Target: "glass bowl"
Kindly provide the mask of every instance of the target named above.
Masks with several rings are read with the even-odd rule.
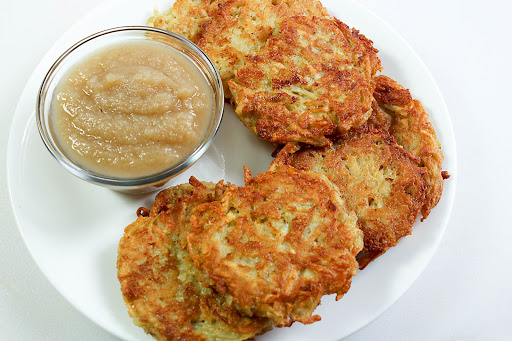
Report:
[[[190,41],[178,35],[168,31],[156,28],[143,26],[125,26],[102,31],[87,37],[73,45],[57,59],[44,78],[38,95],[36,111],[38,128],[42,139],[48,150],[57,161],[70,172],[81,179],[93,184],[102,186],[118,191],[132,193],[139,193],[153,191],[162,188],[169,180],[182,172],[195,163],[209,147],[220,125],[224,108],[224,96],[222,83],[219,75],[213,64],[203,51]],[[87,168],[62,148],[59,144],[50,122],[52,112],[51,107],[59,81],[79,62],[96,52],[122,42],[140,41],[142,40],[150,40],[171,49],[176,53],[186,57],[200,71],[211,89],[213,96],[212,106],[209,111],[209,122],[205,134],[192,151],[179,161],[170,165],[166,169],[147,175],[132,177],[105,175]]]

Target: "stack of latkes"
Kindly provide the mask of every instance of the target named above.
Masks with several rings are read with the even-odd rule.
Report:
[[[412,227],[420,214],[424,220],[438,203],[447,173],[441,170],[443,153],[428,115],[419,101],[412,99],[409,91],[390,78],[377,74],[382,68],[372,41],[328,14],[320,2],[308,0],[177,0],[167,12],[150,17],[148,24],[181,34],[203,49],[219,70],[228,98],[241,122],[256,135],[277,146],[275,158],[268,171],[253,177],[246,168],[244,187],[225,183],[204,183],[192,177],[188,183],[159,192],[151,209],[139,208],[137,221],[127,227],[119,245],[118,274],[124,299],[133,320],[158,340],[246,340],[276,327],[290,326],[293,322],[312,323],[321,318],[313,313],[323,295],[335,294],[338,300],[349,290],[352,276],[412,232]]]

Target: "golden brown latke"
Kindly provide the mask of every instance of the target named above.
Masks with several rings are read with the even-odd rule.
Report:
[[[278,326],[289,326],[296,320],[306,324],[319,320],[320,316],[311,316],[323,295],[336,293],[339,300],[350,288],[351,278],[356,274],[357,264],[355,257],[362,247],[362,232],[357,228],[355,214],[348,211],[337,189],[325,176],[310,172],[298,170],[284,165],[277,165],[253,178],[246,169],[246,184],[242,187],[231,186],[218,201],[197,206],[192,213],[191,230],[187,237],[191,254],[197,265],[219,291],[232,299],[234,304],[243,314],[268,317]]]
[[[192,185],[188,184],[181,185],[165,190],[159,194],[150,214],[145,216],[140,215],[136,221],[125,229],[125,233],[120,242],[118,252],[118,275],[123,296],[130,315],[136,324],[159,340],[244,340],[272,328],[271,322],[264,318],[245,316],[226,304],[226,297],[213,289],[205,286],[198,280],[194,263],[188,251],[185,235],[188,227],[190,209],[200,204],[214,200],[227,188],[221,184],[202,184],[193,178]],[[148,213],[141,209],[140,213]]]
[[[380,75],[376,77],[376,88],[373,94],[378,104],[374,106],[374,112],[367,124],[374,127],[387,129],[399,144],[412,154],[420,159],[420,165],[426,169],[424,179],[428,186],[426,194],[426,200],[421,211],[423,219],[427,218],[430,212],[439,202],[443,188],[443,174],[442,170],[443,154],[439,140],[426,112],[420,101],[413,99],[409,91],[387,76]]]
[[[324,146],[330,143],[327,136],[342,132],[365,123],[371,113],[374,85],[372,79],[374,75],[380,68],[380,62],[370,40],[336,19],[297,16],[285,19],[277,31],[260,51],[246,59],[242,67],[235,71],[235,79],[229,82],[236,113],[241,121],[253,132],[262,138],[275,143],[302,142],[317,146]]]
[[[333,147],[313,148],[304,148],[288,145],[278,154],[274,162],[288,164],[298,169],[311,171],[326,175],[340,190],[349,208],[357,213],[359,226],[364,234],[364,248],[357,258],[361,269],[374,259],[398,243],[399,239],[411,233],[413,225],[425,200],[426,184],[423,179],[424,169],[418,165],[419,160],[395,143],[394,139],[384,130],[373,130],[363,126],[346,135],[346,139],[334,142]]]
[[[204,32],[204,27],[217,12],[219,3],[225,2],[228,0],[176,0],[170,9],[162,13],[155,11],[154,15],[147,20],[147,25],[167,30],[179,34],[193,42],[197,42]]]
[[[217,14],[209,21],[201,38],[197,43],[199,47],[203,49],[218,69],[225,88],[225,94],[229,99],[230,95],[228,81],[234,77],[234,72],[250,54],[257,52],[265,43],[275,29],[277,24],[285,18],[294,15],[321,16],[328,16],[327,12],[318,0],[229,0],[223,2],[219,7]]]

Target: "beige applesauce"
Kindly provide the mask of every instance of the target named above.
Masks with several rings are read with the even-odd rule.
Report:
[[[214,96],[210,85],[204,76],[189,59],[179,52],[156,42],[148,41],[132,41],[105,48],[77,64],[57,85],[52,102],[50,121],[51,129],[63,153],[83,167],[97,173],[107,176],[126,178],[147,176],[164,170],[186,158],[195,148],[206,134],[210,120]]]

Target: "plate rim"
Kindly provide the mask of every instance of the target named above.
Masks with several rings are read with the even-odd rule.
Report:
[[[54,60],[53,56],[58,55],[59,48],[65,41],[76,35],[74,31],[94,16],[123,1],[117,0],[110,0],[100,4],[83,16],[59,37],[48,50],[35,68],[22,91],[14,111],[13,117],[9,131],[6,160],[7,172],[7,186],[11,211],[15,219],[17,228],[30,255],[43,274],[61,296],[75,309],[95,324],[116,337],[123,337],[108,326],[93,318],[86,313],[69,297],[61,290],[59,284],[48,273],[45,266],[39,261],[28,243],[21,224],[18,210],[16,206],[16,197],[13,179],[13,163],[20,162],[15,152],[20,149],[15,147],[19,142],[16,130],[25,127],[22,131],[26,133],[28,125],[36,123],[33,115],[28,114],[28,121],[26,120],[27,116],[19,113],[25,105],[26,101],[30,100],[33,89],[44,72],[44,66],[50,64]],[[403,46],[409,50],[422,65],[429,77],[429,83],[435,87],[435,95],[439,97],[443,119],[450,124],[442,128],[448,132],[444,137],[443,151],[445,156],[450,155],[449,164],[450,182],[445,184],[442,198],[446,211],[441,220],[441,227],[434,244],[431,248],[429,256],[424,259],[421,266],[417,269],[415,275],[400,293],[394,295],[391,303],[383,306],[372,314],[369,318],[359,324],[348,334],[340,336],[343,338],[353,334],[380,316],[405,294],[423,272],[434,256],[444,235],[450,220],[454,203],[457,184],[458,167],[455,138],[452,121],[445,101],[437,83],[424,62],[405,39],[388,23],[382,19],[361,3],[353,0],[344,0],[337,5],[342,6],[343,2],[348,3],[371,16],[375,19],[397,38]],[[329,9],[328,4],[336,1],[331,0],[323,0],[324,5]],[[22,143],[27,137],[22,134]],[[35,96],[32,101],[35,109]],[[436,127],[435,131],[439,133],[439,127]]]

